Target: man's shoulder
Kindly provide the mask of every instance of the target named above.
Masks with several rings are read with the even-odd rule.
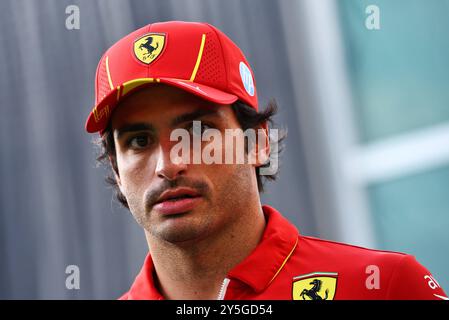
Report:
[[[333,273],[339,280],[339,298],[360,299],[440,299],[445,298],[445,294],[438,283],[429,271],[415,259],[413,255],[401,252],[373,249],[355,245],[312,237],[299,235],[298,246],[291,265],[291,272],[302,274]]]
[[[419,264],[414,257],[406,253],[374,249],[345,243],[306,236],[299,236],[298,246],[293,263],[305,270],[333,272],[338,274],[340,279],[342,278],[348,281],[358,283],[363,288],[365,280],[369,274],[381,274],[385,284],[384,288],[387,286],[404,264],[414,267]]]
[[[368,259],[372,261],[375,260],[379,262],[394,263],[398,263],[409,255],[405,253],[396,251],[375,249],[351,244],[308,236],[299,235],[298,245],[299,249],[305,250],[311,252],[313,252],[318,255],[323,255],[332,259],[338,256],[342,258],[357,258],[361,261]]]

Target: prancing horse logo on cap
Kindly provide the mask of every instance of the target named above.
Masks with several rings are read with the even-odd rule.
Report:
[[[155,33],[151,33],[143,36],[134,41],[134,53],[138,60],[146,64],[152,63],[161,53],[164,47],[165,43],[165,34]]]

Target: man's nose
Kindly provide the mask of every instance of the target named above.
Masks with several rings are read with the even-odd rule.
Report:
[[[187,168],[187,164],[179,159],[180,158],[175,159],[171,159],[171,153],[172,143],[165,143],[160,145],[159,146],[157,163],[155,171],[158,177],[169,180],[175,180],[179,176],[185,174]]]

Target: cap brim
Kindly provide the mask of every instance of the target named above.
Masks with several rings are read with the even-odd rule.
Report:
[[[219,104],[231,104],[238,100],[237,96],[211,87],[206,85],[185,80],[172,78],[142,78],[129,81],[115,88],[96,105],[90,114],[85,125],[86,132],[93,133],[103,131],[108,125],[112,112],[120,101],[132,93],[141,89],[144,87],[152,85],[156,83],[162,83],[176,87],[186,91],[206,100]]]

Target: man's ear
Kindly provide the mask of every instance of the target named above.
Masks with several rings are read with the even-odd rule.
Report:
[[[270,149],[269,132],[268,123],[264,122],[257,130],[256,135],[256,143],[254,149],[251,151],[255,153],[253,156],[255,156],[255,167],[259,167],[267,163],[269,159],[270,153]]]

